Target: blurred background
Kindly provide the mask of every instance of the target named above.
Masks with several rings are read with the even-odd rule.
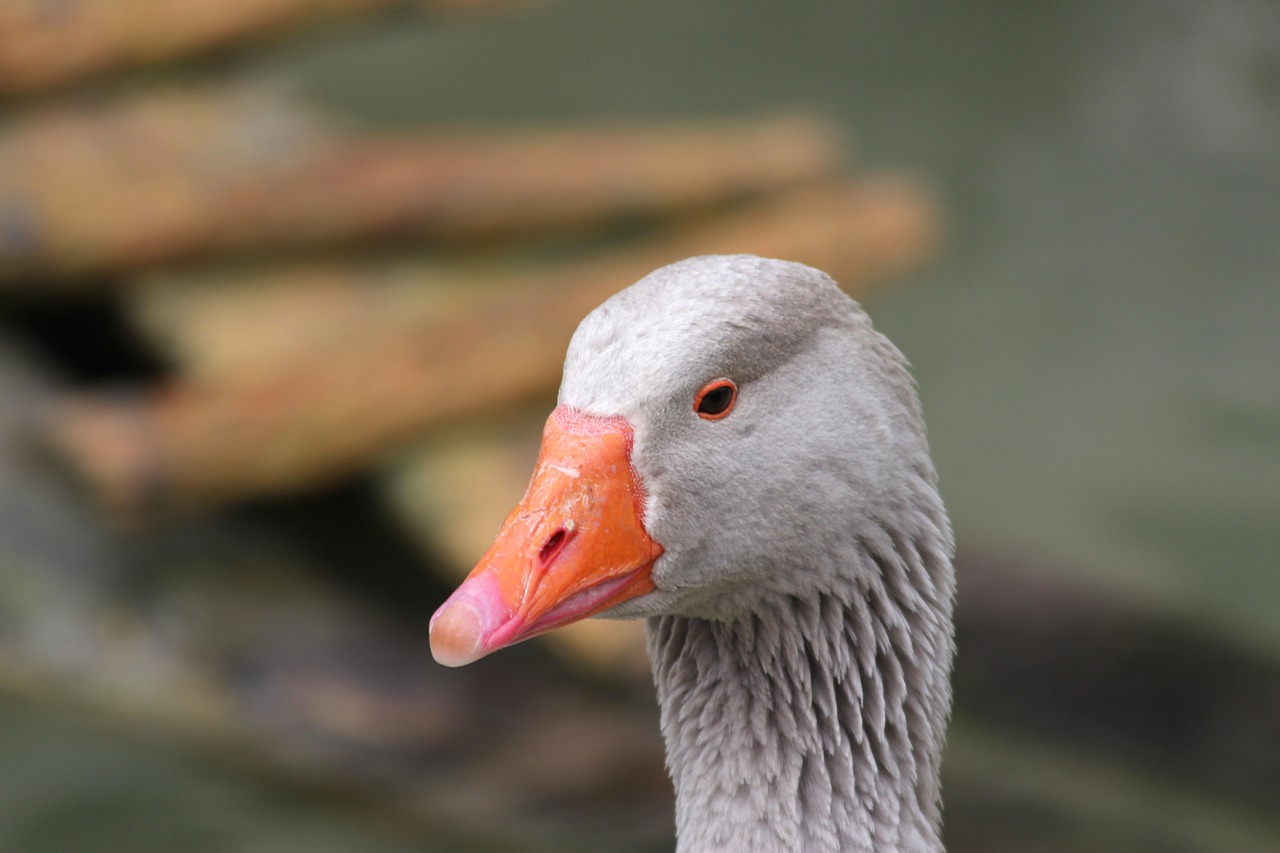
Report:
[[[538,0],[523,2],[8,0],[0,10],[0,851],[419,851],[671,849],[671,800],[639,626],[593,622],[452,672],[430,662],[426,619],[483,549],[525,484],[569,334],[589,308],[654,267],[697,252],[751,251],[808,262],[831,271],[914,363],[960,551],[956,706],[943,779],[951,851],[1277,851],[1280,842],[1280,5],[1262,1],[1039,4],[842,0],[809,3]]]

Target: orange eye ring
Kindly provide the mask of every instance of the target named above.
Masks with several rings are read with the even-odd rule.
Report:
[[[727,416],[732,410],[736,402],[738,388],[732,380],[725,378],[721,378],[708,383],[696,394],[693,407],[698,416],[706,420],[720,420]]]

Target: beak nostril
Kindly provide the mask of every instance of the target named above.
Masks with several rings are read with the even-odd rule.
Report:
[[[545,566],[551,562],[563,547],[569,536],[568,532],[563,526],[551,534],[541,549],[538,558],[541,565]]]

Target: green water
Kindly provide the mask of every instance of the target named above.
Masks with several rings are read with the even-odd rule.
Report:
[[[80,853],[91,850],[103,853],[201,853],[226,850],[241,853],[344,853],[358,849],[367,853],[401,853],[460,849],[417,838],[341,799],[302,794],[226,767],[137,734],[123,735],[89,716],[9,697],[0,699],[0,850],[16,853]]]

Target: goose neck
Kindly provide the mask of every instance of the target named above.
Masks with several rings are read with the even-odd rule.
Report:
[[[926,572],[918,584],[902,578],[917,594],[909,601],[898,600],[883,576],[848,595],[782,596],[762,604],[742,619],[720,621],[668,615],[649,618],[647,629],[670,771],[675,788],[678,850],[687,853],[718,851],[940,851],[939,762],[950,698],[948,683],[951,656],[950,589],[935,590]]]

